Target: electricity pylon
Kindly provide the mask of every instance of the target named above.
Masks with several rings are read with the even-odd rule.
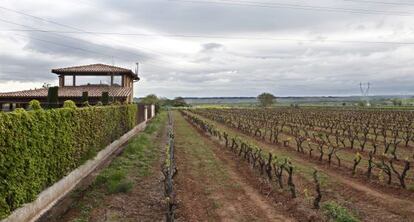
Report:
[[[371,105],[369,99],[369,94],[370,86],[371,88],[370,82],[364,83],[360,82],[361,99],[365,102],[366,106],[370,106]]]

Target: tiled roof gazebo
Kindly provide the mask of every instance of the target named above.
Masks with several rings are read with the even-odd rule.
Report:
[[[79,66],[64,68],[52,69],[52,73],[59,75],[59,81],[58,96],[60,104],[69,99],[74,101],[78,104],[82,103],[81,99],[84,92],[88,92],[89,104],[95,104],[101,100],[102,94],[104,92],[108,92],[109,96],[115,100],[121,102],[132,102],[133,98],[133,86],[134,82],[139,80],[139,76],[129,69],[103,64],[93,64],[91,65]],[[0,110],[3,104],[15,104],[14,107],[25,107],[31,100],[36,99],[43,103],[47,103],[48,89],[46,88],[39,88],[41,89],[27,90],[14,92],[0,93]],[[92,84],[88,82],[88,78],[101,78],[105,82],[101,82]]]

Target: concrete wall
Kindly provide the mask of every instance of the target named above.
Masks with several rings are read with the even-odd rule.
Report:
[[[149,118],[148,113],[148,107],[149,106],[145,105],[144,112],[144,118],[146,122]]]
[[[154,117],[155,115],[156,109],[155,111],[155,106],[153,103],[151,106],[151,113],[152,115],[150,116]]]
[[[68,175],[56,183],[39,194],[36,200],[23,206],[15,211],[7,218],[1,221],[4,222],[18,222],[35,221],[41,217],[46,212],[50,209],[62,198],[75,188],[81,181],[98,167],[102,163],[107,159],[116,151],[122,147],[122,145],[146,127],[146,122],[142,122],[130,131],[98,153],[94,159],[88,161],[84,164],[73,171]]]

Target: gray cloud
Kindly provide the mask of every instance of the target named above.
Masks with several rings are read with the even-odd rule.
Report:
[[[139,36],[105,35],[29,32],[17,32],[21,37],[13,37],[15,32],[0,32],[0,81],[15,81],[23,83],[34,81],[55,81],[56,77],[49,72],[51,68],[92,63],[112,63],[132,69],[136,61],[141,62],[141,81],[136,86],[136,96],[154,93],[167,97],[184,96],[254,96],[263,91],[269,91],[281,96],[292,95],[346,95],[359,94],[358,83],[370,81],[373,85],[372,92],[376,94],[414,94],[411,84],[414,80],[414,65],[414,45],[356,43],[325,40],[374,41],[411,41],[413,32],[413,20],[409,17],[359,14],[316,11],[214,4],[200,4],[162,0],[142,0],[138,1],[116,0],[77,0],[64,2],[36,1],[23,0],[19,3],[9,0],[5,0],[7,7],[49,19],[75,28],[66,27],[7,12],[3,18],[40,29],[66,31],[84,30],[88,31],[148,34]],[[353,8],[372,10],[409,11],[405,8],[341,1],[319,0],[311,2],[313,6]],[[0,22],[0,30],[14,29],[23,27]],[[307,1],[298,1],[294,4],[311,4]],[[177,37],[181,35],[190,35],[198,38]],[[285,3],[293,3],[287,0],[280,0]],[[309,42],[302,39],[319,40]]]

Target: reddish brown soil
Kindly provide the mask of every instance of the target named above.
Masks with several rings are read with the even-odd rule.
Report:
[[[182,116],[176,113],[175,118],[175,132],[176,156],[178,171],[176,182],[177,196],[179,200],[179,207],[177,213],[178,219],[182,221],[297,221],[288,215],[283,206],[278,205],[258,191],[249,179],[252,175],[249,174],[249,170],[244,170],[245,165],[241,165],[236,161],[229,157],[230,153],[225,154],[220,151],[221,147],[216,144],[212,141],[198,133],[189,123],[184,120]],[[214,170],[219,172],[210,172]]]
[[[354,178],[350,176],[348,172],[342,172],[342,168],[327,167],[326,164],[322,164],[314,160],[309,160],[306,156],[299,153],[287,151],[285,147],[282,147],[272,144],[265,143],[261,140],[245,134],[235,129],[230,128],[219,123],[214,123],[229,132],[235,132],[249,138],[255,143],[265,150],[272,151],[278,150],[284,152],[289,152],[293,161],[302,165],[315,168],[329,176],[329,180],[335,182],[334,186],[330,187],[325,190],[325,196],[323,200],[336,199],[346,203],[347,201],[347,207],[351,209],[357,213],[359,217],[364,219],[364,221],[414,221],[414,202],[411,198],[403,197],[398,189],[386,188],[368,182],[364,182],[361,178]],[[383,192],[385,190],[388,192]]]

